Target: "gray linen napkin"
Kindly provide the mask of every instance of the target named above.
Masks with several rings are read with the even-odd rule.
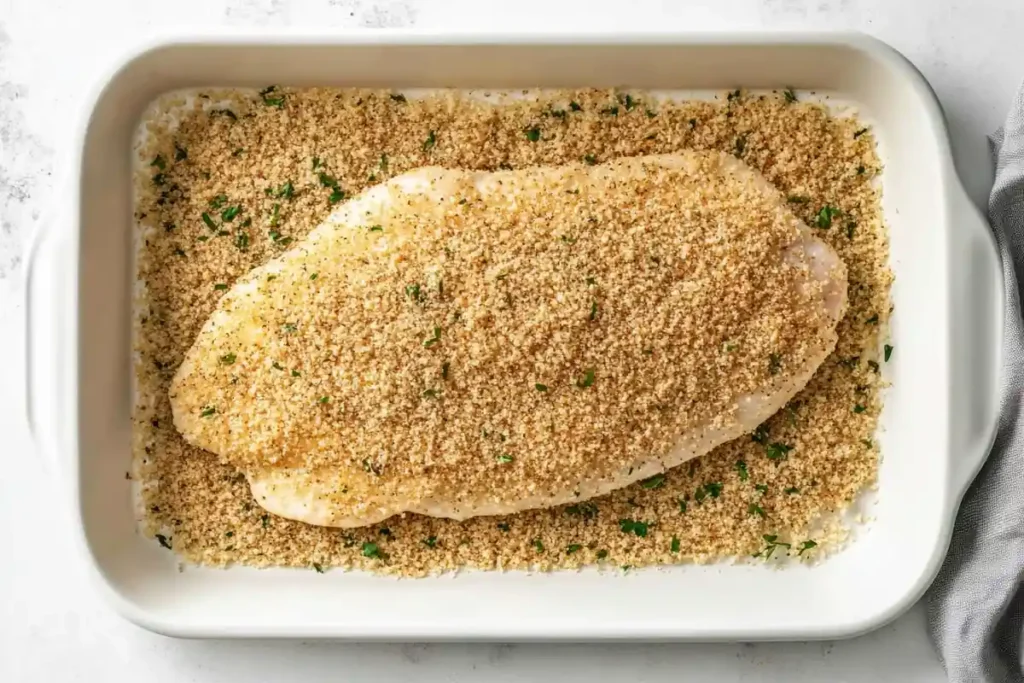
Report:
[[[1021,293],[1014,273],[1024,273],[1024,89],[1020,90],[1003,128],[990,139],[996,166],[996,178],[989,202],[989,217],[1001,254],[1006,294],[1000,424],[990,457],[964,497],[946,560],[927,598],[931,635],[945,665],[949,680],[955,683],[1024,683],[1021,642],[1024,625],[1024,419],[1024,326],[1021,315]]]

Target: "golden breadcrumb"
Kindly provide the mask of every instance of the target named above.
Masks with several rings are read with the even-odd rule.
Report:
[[[135,340],[139,398],[135,413],[136,475],[141,482],[145,529],[190,560],[212,564],[352,566],[415,576],[465,566],[562,568],[597,562],[634,566],[735,556],[821,553],[828,539],[806,536],[822,518],[844,508],[876,478],[878,455],[872,438],[880,405],[879,336],[889,316],[888,246],[873,177],[881,171],[871,135],[854,118],[832,118],[822,106],[731,92],[716,102],[656,102],[636,93],[576,90],[493,104],[451,92],[418,100],[372,91],[275,89],[256,97],[232,92],[207,93],[188,101],[168,96],[148,115],[137,185],[140,295]],[[318,528],[274,517],[254,503],[243,475],[214,456],[186,444],[173,427],[167,393],[171,377],[225,290],[253,268],[277,256],[319,224],[342,199],[399,173],[424,165],[487,170],[570,164],[593,165],[620,157],[676,152],[683,149],[728,151],[759,170],[788,198],[791,208],[841,255],[848,267],[850,308],[840,326],[838,348],[790,405],[755,433],[664,474],[597,499],[568,506],[459,522],[408,515],[356,530]],[[650,233],[628,241],[629,255],[610,251],[587,212],[587,189],[556,204],[537,204],[514,219],[546,246],[535,263],[553,265],[527,279],[513,267],[527,241],[495,239],[494,221],[471,200],[449,207],[454,227],[425,241],[401,268],[411,292],[370,291],[379,305],[404,307],[393,333],[412,340],[374,370],[391,379],[379,414],[341,394],[323,402],[324,428],[368,452],[403,435],[394,425],[410,410],[437,412],[429,430],[390,447],[409,449],[428,442],[438,453],[454,450],[429,434],[457,440],[482,413],[444,414],[444,399],[423,392],[468,392],[492,397],[493,423],[482,424],[472,447],[497,454],[486,474],[515,489],[541,476],[558,483],[560,472],[548,470],[540,427],[508,433],[499,416],[510,413],[507,401],[551,401],[553,429],[570,428],[600,400],[619,408],[616,420],[643,419],[655,427],[633,444],[627,428],[611,428],[613,467],[663,446],[685,426],[659,416],[678,413],[636,404],[655,379],[690,378],[690,394],[714,412],[716,376],[732,371],[744,391],[763,383],[770,362],[801,354],[794,300],[764,286],[744,293],[739,306],[698,306],[694,333],[721,338],[721,355],[688,360],[669,345],[650,350],[643,340],[666,338],[666,327],[691,325],[657,306],[648,294],[689,238],[656,209],[661,201],[657,173],[624,189],[648,201],[628,215],[601,215],[597,224],[614,228],[634,223],[642,210]],[[318,301],[314,279],[300,319],[279,321],[289,334],[327,322],[317,312],[330,309],[353,324],[317,364],[303,345],[282,343],[278,366],[261,373],[264,392],[281,383],[303,383],[310,403],[319,403],[320,371],[353,353],[353,338],[376,315],[350,301]],[[475,324],[501,328],[508,338],[473,338],[480,357],[516,348],[499,379],[463,374],[475,358],[444,358],[444,344],[417,354],[435,326],[452,335]],[[752,257],[723,253],[723,269],[705,276],[768,283],[769,272],[755,269],[757,250],[782,239],[782,228],[757,222],[756,196],[728,209],[734,228],[776,232],[734,243]],[[605,357],[531,357],[529,350],[554,329],[578,323],[581,333],[603,335]],[[562,287],[579,310],[572,321],[524,319],[554,284]],[[481,320],[459,293],[483,288],[502,301],[523,296],[523,306],[509,305],[507,321]],[[494,258],[480,283],[423,275],[441,270],[478,275],[457,260]],[[760,338],[737,323],[732,311],[766,310],[772,333]],[[616,282],[615,259],[644,259],[649,277],[640,282]],[[552,283],[555,259],[568,259],[580,267],[579,283]],[[636,335],[619,337],[601,329],[604,314],[632,319]],[[239,416],[273,439],[273,416]],[[578,379],[597,369],[588,404],[579,402]],[[386,480],[390,463],[371,462],[367,473]],[[491,382],[511,380],[524,386],[503,396]],[[581,432],[575,442],[585,454],[601,445]],[[448,481],[461,470],[431,461]],[[554,236],[541,219],[573,233]],[[779,349],[763,347],[765,338],[778,338]],[[370,270],[385,264],[348,264]],[[470,247],[488,243],[490,254]]]

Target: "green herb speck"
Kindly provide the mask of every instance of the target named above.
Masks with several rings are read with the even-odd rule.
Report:
[[[665,483],[667,477],[663,474],[657,474],[649,478],[642,480],[639,484],[644,488],[650,490],[661,488]]]
[[[577,380],[577,386],[580,388],[587,388],[593,385],[595,378],[595,371],[592,369],[586,369],[582,377]]]
[[[619,522],[620,530],[624,533],[629,534],[633,534],[639,537],[646,537],[648,533],[649,523],[639,521],[630,519],[620,519]]]
[[[742,460],[737,461],[735,466],[741,481],[745,481],[749,479],[749,474],[747,464]]]
[[[833,219],[842,215],[842,212],[838,209],[829,205],[824,205],[819,211],[815,219],[815,227],[822,229],[828,229],[831,227]]]

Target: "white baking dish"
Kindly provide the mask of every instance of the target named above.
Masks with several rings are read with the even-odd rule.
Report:
[[[547,37],[460,37],[406,33],[213,38],[161,44],[131,56],[106,83],[89,109],[74,167],[77,179],[61,213],[29,256],[30,418],[44,451],[56,455],[69,487],[87,559],[117,610],[148,629],[185,636],[268,636],[421,639],[457,638],[548,639],[769,639],[838,637],[863,632],[894,617],[920,596],[936,572],[948,543],[957,504],[988,450],[994,433],[1003,295],[996,251],[988,228],[969,202],[954,172],[943,118],[935,97],[920,74],[893,49],[864,36],[807,34]],[[874,520],[848,549],[817,566],[773,570],[760,566],[686,566],[621,573],[592,571],[543,574],[465,572],[455,577],[402,581],[351,572],[179,568],[171,554],[138,535],[126,470],[130,468],[131,170],[130,142],[144,106],[168,90],[207,85],[263,86],[268,83],[399,88],[612,86],[664,90],[793,87],[826,92],[857,105],[874,127],[884,163],[884,207],[891,233],[895,313],[891,336],[897,350],[879,438],[884,456]]]

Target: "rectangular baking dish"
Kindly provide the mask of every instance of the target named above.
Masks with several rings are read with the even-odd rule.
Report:
[[[968,200],[954,171],[942,114],[933,92],[913,66],[888,46],[864,36],[840,34],[689,34],[622,36],[458,36],[403,32],[322,36],[296,35],[212,37],[162,42],[129,56],[105,82],[85,114],[68,193],[28,253],[29,418],[42,452],[56,459],[88,562],[113,605],[129,619],[157,632],[194,637],[311,637],[411,639],[751,639],[834,638],[863,632],[897,616],[920,596],[935,574],[947,547],[957,505],[991,445],[996,420],[1003,295],[998,257],[988,227]],[[787,87],[823,92],[855,105],[874,128],[883,162],[884,211],[890,228],[895,310],[891,334],[896,350],[879,438],[883,455],[877,503],[869,511],[873,519],[845,551],[819,564],[775,570],[755,565],[684,566],[629,572],[490,573],[467,571],[454,577],[402,580],[338,571],[179,568],[172,555],[137,533],[130,484],[124,479],[131,461],[131,141],[142,111],[156,96],[171,90],[212,85],[260,87],[268,83],[399,88],[625,87],[660,91]]]

